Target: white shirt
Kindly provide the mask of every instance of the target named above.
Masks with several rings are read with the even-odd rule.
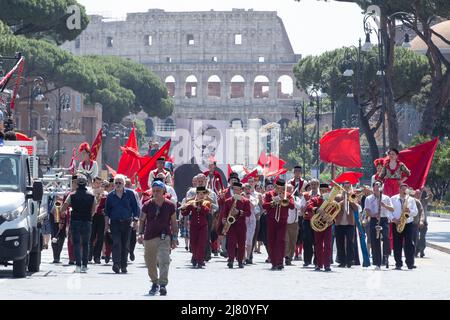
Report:
[[[295,196],[294,197],[294,209],[289,209],[288,212],[288,216],[287,223],[289,224],[296,223],[298,222],[298,218],[302,204],[303,196],[302,198]]]
[[[96,161],[93,161],[92,163],[92,167],[89,169],[83,167],[83,162],[84,161],[80,162],[78,167],[78,171],[85,172],[90,175],[91,179],[92,179],[98,176],[98,165]]]
[[[171,196],[170,201],[174,203],[176,206],[178,199],[177,201],[177,196],[175,191],[173,187],[169,185],[166,184],[165,186],[167,193],[169,193]]]
[[[414,219],[414,217],[418,214],[418,210],[413,196],[407,196],[407,207],[410,211],[409,214],[409,218],[408,218],[406,223],[411,223]],[[394,220],[395,219],[399,219],[401,217],[402,207],[399,194],[398,194],[390,198],[394,208],[394,211],[392,215]]]
[[[365,209],[369,209],[370,211],[370,217],[376,217],[378,213],[378,206],[379,198],[373,194],[368,196],[367,196],[365,200]],[[383,207],[382,207],[380,211],[380,216],[382,217],[386,217],[390,220],[392,220],[392,212]],[[390,197],[384,194],[382,196],[382,200],[381,200],[385,205],[393,207],[392,202]]]

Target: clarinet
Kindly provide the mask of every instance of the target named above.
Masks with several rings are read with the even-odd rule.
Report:
[[[379,239],[380,237],[380,233],[382,229],[382,226],[380,225],[381,219],[381,210],[382,194],[383,194],[381,189],[380,191],[380,195],[378,203],[378,219],[376,227],[375,225],[376,233],[376,239]]]

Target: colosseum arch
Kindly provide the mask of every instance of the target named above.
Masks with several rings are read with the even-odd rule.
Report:
[[[175,95],[175,81],[176,83],[174,76],[170,75],[171,76],[167,76],[165,80],[165,84],[167,88],[169,96],[172,97],[176,96]]]
[[[293,97],[293,90],[294,90],[292,77],[288,75],[283,75],[278,78],[277,83],[277,98],[280,99],[292,99]]]
[[[269,98],[269,80],[266,76],[262,75],[259,75],[255,77],[253,89],[253,98],[261,99],[265,98]]]
[[[197,96],[197,90],[198,84],[197,77],[194,75],[190,75],[186,78],[185,85],[185,97],[190,98],[196,98]]]
[[[245,79],[240,75],[236,75],[231,78],[230,93],[230,97],[231,99],[238,98],[244,98],[245,94]]]
[[[208,89],[207,96],[210,97],[221,97],[221,79],[216,75],[211,75],[208,79]]]

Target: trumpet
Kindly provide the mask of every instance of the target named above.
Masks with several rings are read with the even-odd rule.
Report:
[[[61,202],[57,201],[54,206],[55,208],[55,223],[59,224],[60,223],[61,213],[60,215]]]

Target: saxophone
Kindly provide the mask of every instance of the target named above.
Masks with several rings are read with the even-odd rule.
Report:
[[[406,196],[402,207],[401,217],[400,215],[399,223],[396,225],[396,229],[398,233],[402,233],[403,232],[407,221],[409,217],[409,213],[407,212],[406,211],[408,203],[409,198],[407,194]]]
[[[318,232],[322,232],[331,225],[341,209],[340,204],[334,201],[335,197],[341,192],[345,192],[345,189],[336,182],[332,181],[334,184],[333,188],[328,199],[324,201],[318,210],[323,210],[325,214],[323,216],[319,214],[313,215],[310,221],[311,227],[314,231]]]
[[[235,217],[237,214],[236,206],[238,198],[237,195],[234,195],[234,200],[229,213],[227,217],[226,222],[223,228],[222,233],[225,237],[227,233],[228,232],[231,225],[235,223],[236,219]]]

